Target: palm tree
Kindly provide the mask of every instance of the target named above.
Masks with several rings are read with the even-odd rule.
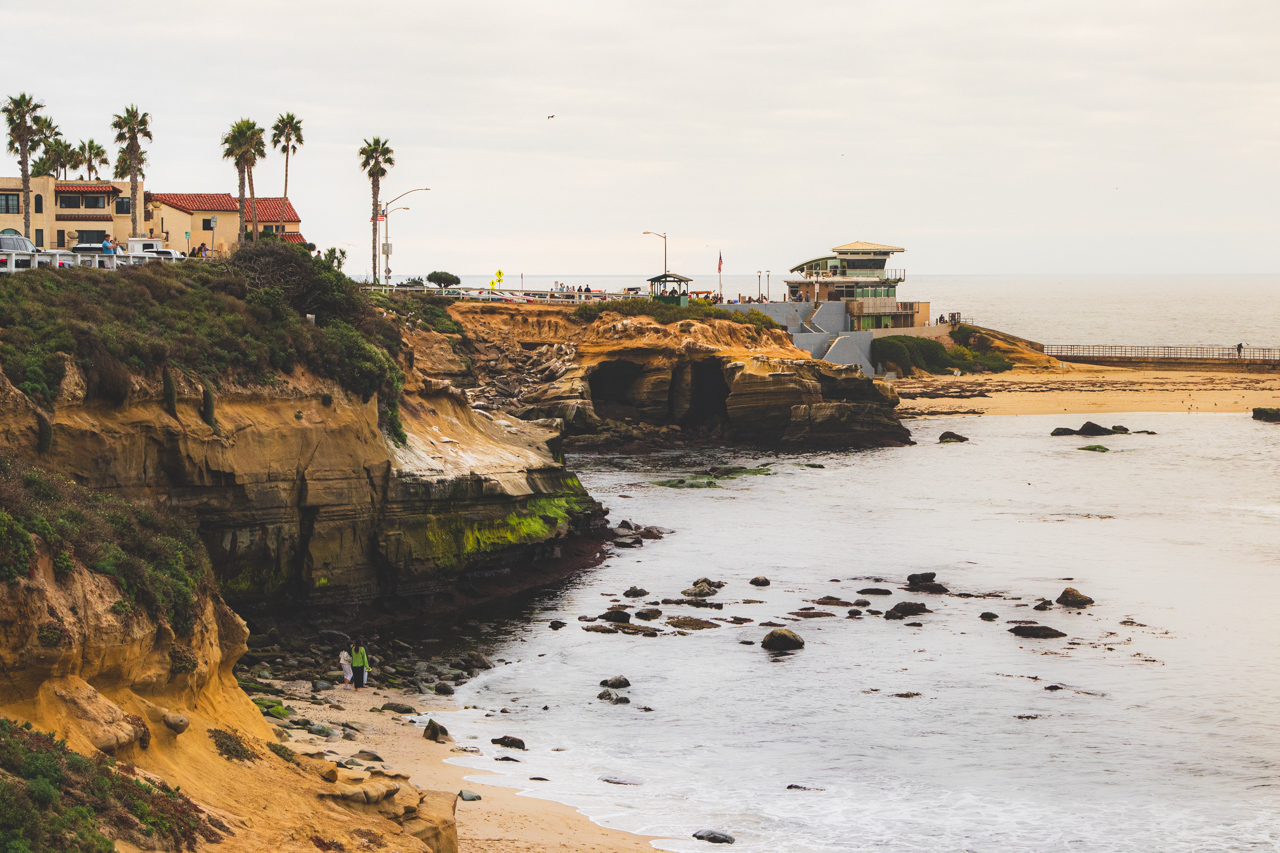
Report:
[[[109,166],[110,162],[106,150],[92,139],[81,142],[77,149],[80,163],[86,170],[88,180],[94,180],[97,176],[100,166]]]
[[[115,115],[111,127],[118,132],[114,141],[122,146],[118,155],[116,169],[117,174],[127,171],[130,181],[131,236],[138,237],[138,180],[145,158],[145,154],[140,145],[141,139],[152,140],[152,135],[149,127],[150,113],[141,112],[136,106],[131,104],[123,113]]]
[[[54,176],[57,177],[59,171],[63,180],[67,180],[69,170],[78,169],[82,164],[79,159],[79,152],[65,140],[61,138],[55,138],[43,143],[43,154],[54,166]]]
[[[248,182],[250,199],[250,215],[254,240],[258,240],[258,222],[252,170],[258,159],[265,156],[265,131],[250,119],[241,119],[233,124],[228,132],[222,137],[223,157],[234,162],[239,173],[239,206],[241,218],[241,227],[240,242],[243,242],[244,225],[246,217],[245,192],[246,177]]]
[[[378,284],[378,254],[377,250],[380,179],[386,175],[387,167],[395,166],[394,153],[387,141],[375,136],[372,140],[364,140],[364,144],[358,151],[361,161],[361,167],[366,173],[371,181],[372,195],[372,251],[373,283]]]
[[[45,105],[25,93],[15,96],[10,96],[2,110],[6,118],[8,140],[7,145],[8,151],[18,156],[22,181],[22,203],[24,219],[24,237],[30,238],[31,225],[30,220],[30,161],[32,144],[38,134],[34,119],[41,118],[38,113]]]
[[[291,154],[296,153],[304,143],[302,129],[302,121],[292,113],[286,113],[278,116],[272,128],[271,145],[285,155],[284,188],[283,196],[286,202],[288,198],[288,187],[289,163]],[[284,203],[281,203],[281,216],[283,217]]]

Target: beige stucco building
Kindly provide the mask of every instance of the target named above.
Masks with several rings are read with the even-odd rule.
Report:
[[[61,180],[51,177],[34,177],[30,179],[31,232],[29,237],[39,249],[69,249],[80,243],[99,243],[109,237],[124,243],[131,234],[129,182]],[[22,182],[20,177],[1,177],[0,182],[0,232],[23,234]]]
[[[188,253],[196,249],[203,243],[218,255],[226,254],[230,246],[235,244],[240,226],[237,198],[228,193],[153,193],[146,193],[144,234],[161,238],[168,249]]]

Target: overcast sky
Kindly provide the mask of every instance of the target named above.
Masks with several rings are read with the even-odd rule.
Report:
[[[370,191],[355,154],[363,138],[381,135],[396,151],[383,198],[423,185],[392,218],[393,272],[647,273],[661,270],[661,241],[640,232],[668,231],[672,270],[712,274],[720,251],[728,273],[784,268],[858,238],[908,248],[894,263],[915,273],[1280,272],[1280,5],[1273,0],[1193,2],[1105,0],[904,0],[827,2],[732,0],[505,2],[130,2],[111,6],[66,0],[6,10],[6,44],[5,93],[38,95],[68,137],[109,142],[110,115],[133,101],[153,116],[147,189],[171,192],[236,192],[235,170],[220,158],[219,137],[234,120],[247,116],[267,127],[284,110],[303,118],[306,144],[291,164],[290,191],[309,241],[348,249],[353,274],[370,270]],[[255,172],[259,194],[280,194],[284,160],[277,153]]]

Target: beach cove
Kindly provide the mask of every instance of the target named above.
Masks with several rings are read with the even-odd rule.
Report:
[[[797,851],[959,849],[1250,850],[1280,841],[1274,786],[1280,777],[1273,651],[1263,621],[1240,616],[1280,603],[1280,586],[1269,567],[1275,550],[1280,439],[1273,427],[1242,415],[1126,414],[1114,420],[1157,435],[1107,436],[1108,454],[1079,452],[1086,439],[1048,436],[1055,426],[1079,426],[1080,417],[958,417],[912,423],[919,446],[848,454],[717,456],[715,461],[770,465],[775,473],[688,491],[652,485],[708,463],[708,458],[576,459],[585,483],[620,518],[672,527],[678,532],[527,600],[519,611],[482,615],[460,627],[464,637],[483,624],[483,648],[501,664],[461,686],[439,719],[470,754],[427,743],[405,726],[403,753],[382,756],[429,788],[463,779],[486,799],[459,805],[460,837],[506,839],[480,849],[639,849],[700,850],[691,833],[713,827],[736,835],[735,849]],[[585,632],[577,617],[674,597],[701,575],[723,582],[720,610],[663,605],[656,638]],[[805,649],[784,656],[759,649],[763,621],[784,624],[806,639]],[[681,615],[751,621],[678,634],[664,620]],[[1097,601],[1083,610],[1033,606],[1071,586]],[[921,601],[932,612],[894,623],[870,614],[900,601]],[[1010,635],[1011,622],[1032,621],[1064,631],[1062,640],[1031,640]],[[933,571],[951,595],[905,592],[906,574]],[[601,678],[628,676],[628,706],[597,700]],[[646,837],[599,834],[566,808],[537,797],[567,803],[601,825]],[[822,598],[875,601],[856,620]],[[960,445],[934,444],[945,426],[971,439]],[[504,736],[522,737],[527,750],[508,750],[489,742]],[[620,594],[635,583],[650,594],[633,602]],[[545,831],[558,833],[560,847],[538,848]],[[747,583],[758,574],[771,578],[768,588]],[[860,596],[874,586],[888,596]]]

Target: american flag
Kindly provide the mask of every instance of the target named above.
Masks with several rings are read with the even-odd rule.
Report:
[[[718,273],[722,273],[723,265],[723,257],[721,252],[719,256],[718,269]]]

